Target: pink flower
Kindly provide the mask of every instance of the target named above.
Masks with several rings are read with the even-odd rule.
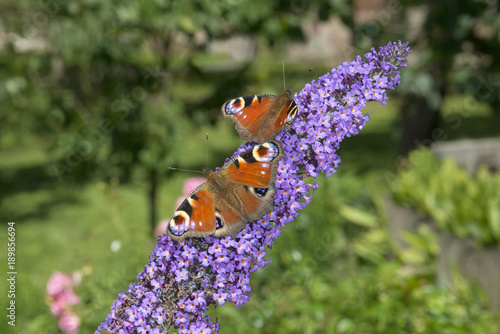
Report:
[[[70,288],[73,284],[72,276],[56,271],[50,277],[46,287],[47,296],[54,297],[66,289]]]
[[[160,221],[155,228],[154,233],[155,236],[161,236],[165,232],[169,222],[169,219],[164,219]]]
[[[80,325],[80,321],[79,317],[73,312],[71,311],[67,311],[63,313],[59,319],[59,329],[65,333],[77,333]]]
[[[51,312],[54,316],[59,317],[59,326],[62,331],[66,333],[76,333],[80,324],[80,320],[73,310],[71,305],[75,305],[81,302],[80,298],[77,296],[73,290],[73,286],[81,284],[81,274],[76,272],[70,275],[55,271],[50,277],[46,287],[47,297]]]
[[[51,313],[55,316],[59,316],[61,315],[63,311],[65,306],[66,306],[63,302],[59,300],[55,300],[50,303],[50,307]]]
[[[188,195],[201,184],[207,181],[206,178],[202,177],[193,177],[186,179],[184,182],[183,191],[183,195],[177,199],[175,203],[174,210],[177,209]]]
[[[79,298],[70,287],[66,290],[61,292],[54,297],[51,305],[50,306],[51,312],[56,316],[60,316],[63,311],[67,309],[69,305],[76,305],[81,302],[80,298]]]
[[[184,181],[183,192],[184,197],[185,197],[191,193],[197,187],[203,183],[207,181],[206,178],[202,177],[193,177],[189,178]],[[179,206],[177,205],[175,208]],[[181,199],[184,200],[184,199],[185,198]]]
[[[57,296],[56,300],[61,301],[67,305],[76,305],[80,303],[81,302],[80,298],[76,295],[72,289],[69,289],[61,293]]]

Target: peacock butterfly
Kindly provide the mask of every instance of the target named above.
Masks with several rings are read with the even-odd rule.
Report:
[[[196,188],[182,203],[175,212],[168,224],[167,231],[169,237],[179,242],[188,237],[206,237],[211,235],[217,237],[230,236],[235,237],[237,233],[245,227],[246,223],[258,220],[273,210],[274,206],[274,196],[276,192],[274,185],[279,160],[285,156],[282,145],[280,141],[271,141],[254,146],[228,162],[216,173],[210,170],[205,170],[207,181]]]
[[[262,143],[272,139],[284,128],[289,128],[293,123],[298,113],[298,109],[296,104],[292,97],[291,89],[286,89],[283,94],[277,96],[269,94],[246,96],[230,100],[221,106],[223,117],[232,119],[239,134],[240,138],[251,142]]]

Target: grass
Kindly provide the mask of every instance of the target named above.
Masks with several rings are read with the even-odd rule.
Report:
[[[252,282],[253,294],[249,303],[237,310],[227,305],[211,311],[223,324],[222,333],[280,333],[289,332],[312,333],[406,333],[410,329],[430,334],[435,322],[446,322],[445,316],[454,321],[469,319],[470,323],[446,332],[453,333],[488,333],[494,314],[482,310],[480,302],[471,297],[469,287],[453,292],[441,289],[421,278],[405,279],[396,275],[397,267],[390,261],[375,266],[369,265],[353,252],[355,239],[360,230],[346,224],[337,209],[342,202],[363,206],[376,213],[369,189],[388,189],[382,174],[391,170],[395,156],[396,139],[393,135],[393,123],[398,119],[397,102],[393,100],[385,107],[373,103],[366,107],[372,118],[360,135],[345,140],[340,151],[343,161],[335,177],[323,181],[314,201],[283,233],[268,256],[274,262],[254,275]],[[0,152],[0,212],[2,224],[0,248],[6,249],[6,221],[16,221],[16,304],[17,308],[16,329],[19,333],[57,333],[57,324],[45,302],[45,284],[54,270],[70,273],[80,269],[84,274],[82,285],[75,289],[83,301],[75,309],[82,319],[82,333],[93,332],[104,319],[117,295],[131,283],[147,261],[155,242],[149,236],[147,220],[146,185],[139,179],[128,185],[109,184],[98,181],[77,183],[66,180],[59,182],[47,168],[54,157],[47,153],[43,140],[28,136],[25,141]],[[231,122],[219,122],[215,126],[203,128],[199,135],[186,142],[185,149],[191,153],[182,160],[180,168],[204,167],[206,159],[204,133],[209,132],[209,155],[211,168],[222,165],[224,158],[229,156],[238,142]],[[161,184],[159,218],[170,218],[176,197],[180,195],[185,173],[178,172]],[[440,318],[439,309],[432,312],[425,298],[443,303],[449,308]],[[3,320],[0,324],[0,332],[6,333],[10,327]],[[120,250],[112,251],[110,247],[113,242],[121,244]],[[6,281],[1,279],[0,288],[6,292]],[[5,310],[8,300],[2,299],[1,306]]]
[[[36,190],[29,193],[21,193],[3,201],[2,207],[11,207],[17,205],[26,209],[26,219],[16,219],[17,279],[18,294],[16,300],[18,315],[17,319],[18,327],[21,332],[32,332],[25,327],[34,322],[50,319],[47,306],[44,302],[46,282],[53,271],[71,272],[86,267],[90,274],[83,279],[100,287],[99,295],[89,297],[93,299],[83,301],[95,317],[85,318],[95,325],[109,309],[110,302],[126,285],[125,281],[132,281],[148,260],[147,255],[153,245],[144,222],[146,216],[144,198],[139,192],[127,187],[113,188],[101,183],[94,183],[79,187],[60,185],[50,190]],[[38,206],[22,206],[32,200],[47,204],[52,198],[64,195],[75,198],[69,201],[51,205],[39,218],[33,210],[37,210]],[[119,240],[122,246],[119,252],[114,253],[110,251],[110,243],[115,240]],[[55,331],[52,325],[47,328],[37,328],[37,333],[51,333]]]

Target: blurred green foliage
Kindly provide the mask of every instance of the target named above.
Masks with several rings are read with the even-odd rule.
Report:
[[[141,177],[147,181],[151,228],[157,221],[157,190],[161,179],[169,173],[168,167],[177,166],[185,153],[184,142],[198,132],[201,124],[212,123],[221,115],[216,111],[224,101],[242,93],[242,86],[254,83],[247,62],[235,62],[223,56],[213,59],[208,58],[205,51],[212,40],[238,34],[251,33],[261,36],[265,47],[270,47],[277,40],[301,38],[300,25],[305,16],[321,10],[327,15],[335,7],[317,0],[294,7],[300,3],[231,0],[214,2],[201,0],[177,1],[121,1],[40,2],[26,0],[0,5],[3,19],[0,28],[5,39],[0,59],[0,102],[5,110],[0,125],[0,143],[5,146],[14,145],[28,133],[36,133],[51,151],[53,159],[46,167],[46,171],[60,182],[99,179],[130,182],[133,173],[139,171]],[[284,10],[292,6],[295,10]],[[222,63],[226,66],[212,66]]]
[[[394,39],[409,40],[413,51],[408,68],[402,71],[402,84],[397,90],[397,94],[403,95],[402,118],[398,125],[400,139],[398,153],[405,156],[412,150],[422,145],[428,146],[433,142],[449,139],[449,134],[443,135],[440,129],[453,125],[453,130],[457,130],[479,103],[485,103],[497,116],[500,109],[500,62],[497,55],[500,54],[500,15],[497,2],[488,0],[468,1],[447,0],[443,1],[418,1],[404,0],[391,2],[386,9],[374,14],[375,18],[356,28],[357,45],[365,46],[377,41],[384,42],[389,34]],[[452,118],[443,116],[443,103],[454,95],[466,95],[473,103],[461,103],[456,115]]]
[[[500,245],[500,174],[493,174],[489,172],[486,166],[481,166],[474,177],[450,158],[440,161],[429,149],[420,149],[412,152],[409,157],[407,169],[400,172],[392,184],[394,197],[398,203],[411,206],[432,219],[440,230],[448,232],[459,237],[470,237],[482,246]]]
[[[252,82],[245,63],[213,69],[210,63],[202,61],[208,43],[214,38],[228,36],[235,32],[259,34],[271,46],[276,39],[296,39],[301,37],[300,24],[306,12],[319,6],[320,1],[313,1],[294,11],[284,10],[291,5],[284,2],[231,0],[214,2],[200,0],[178,1],[121,1],[39,2],[24,0],[2,6],[2,23],[0,28],[7,36],[0,59],[0,100],[5,111],[0,128],[2,134],[13,128],[17,137],[26,132],[34,132],[46,138],[55,150],[52,172],[60,179],[82,176],[87,178],[95,172],[107,178],[128,179],[136,164],[163,174],[169,166],[176,165],[184,151],[180,148],[185,138],[196,131],[200,125],[216,119],[217,114],[207,112],[218,108],[231,96],[220,93]],[[32,49],[22,50],[21,41],[31,45]],[[332,11],[332,6],[322,6],[322,10]]]

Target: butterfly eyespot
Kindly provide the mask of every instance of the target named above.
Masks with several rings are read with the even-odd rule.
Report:
[[[221,219],[220,218],[216,218],[216,229],[219,229],[223,227],[224,225]]]
[[[232,100],[231,100],[225,103],[222,107],[224,114],[228,115],[232,115],[237,114],[238,116],[242,113],[241,112],[245,105],[245,103],[244,99],[240,98]]]
[[[259,188],[247,186],[246,188],[248,192],[249,192],[259,197],[264,197],[270,188]]]
[[[265,196],[269,189],[270,188],[254,188],[255,194],[260,197],[261,197]]]
[[[270,162],[274,160],[279,154],[279,148],[272,142],[268,142],[254,147],[253,151],[253,155],[256,160],[260,162],[261,161],[265,161]]]
[[[216,229],[219,229],[223,227],[224,225],[224,221],[223,223],[222,217],[221,217],[219,212],[217,212],[215,213],[216,219]]]
[[[186,212],[182,211],[176,211],[174,215],[170,221],[168,225],[168,227],[170,231],[173,235],[179,236],[183,234],[187,231],[189,230],[190,221],[190,217],[189,216]]]

